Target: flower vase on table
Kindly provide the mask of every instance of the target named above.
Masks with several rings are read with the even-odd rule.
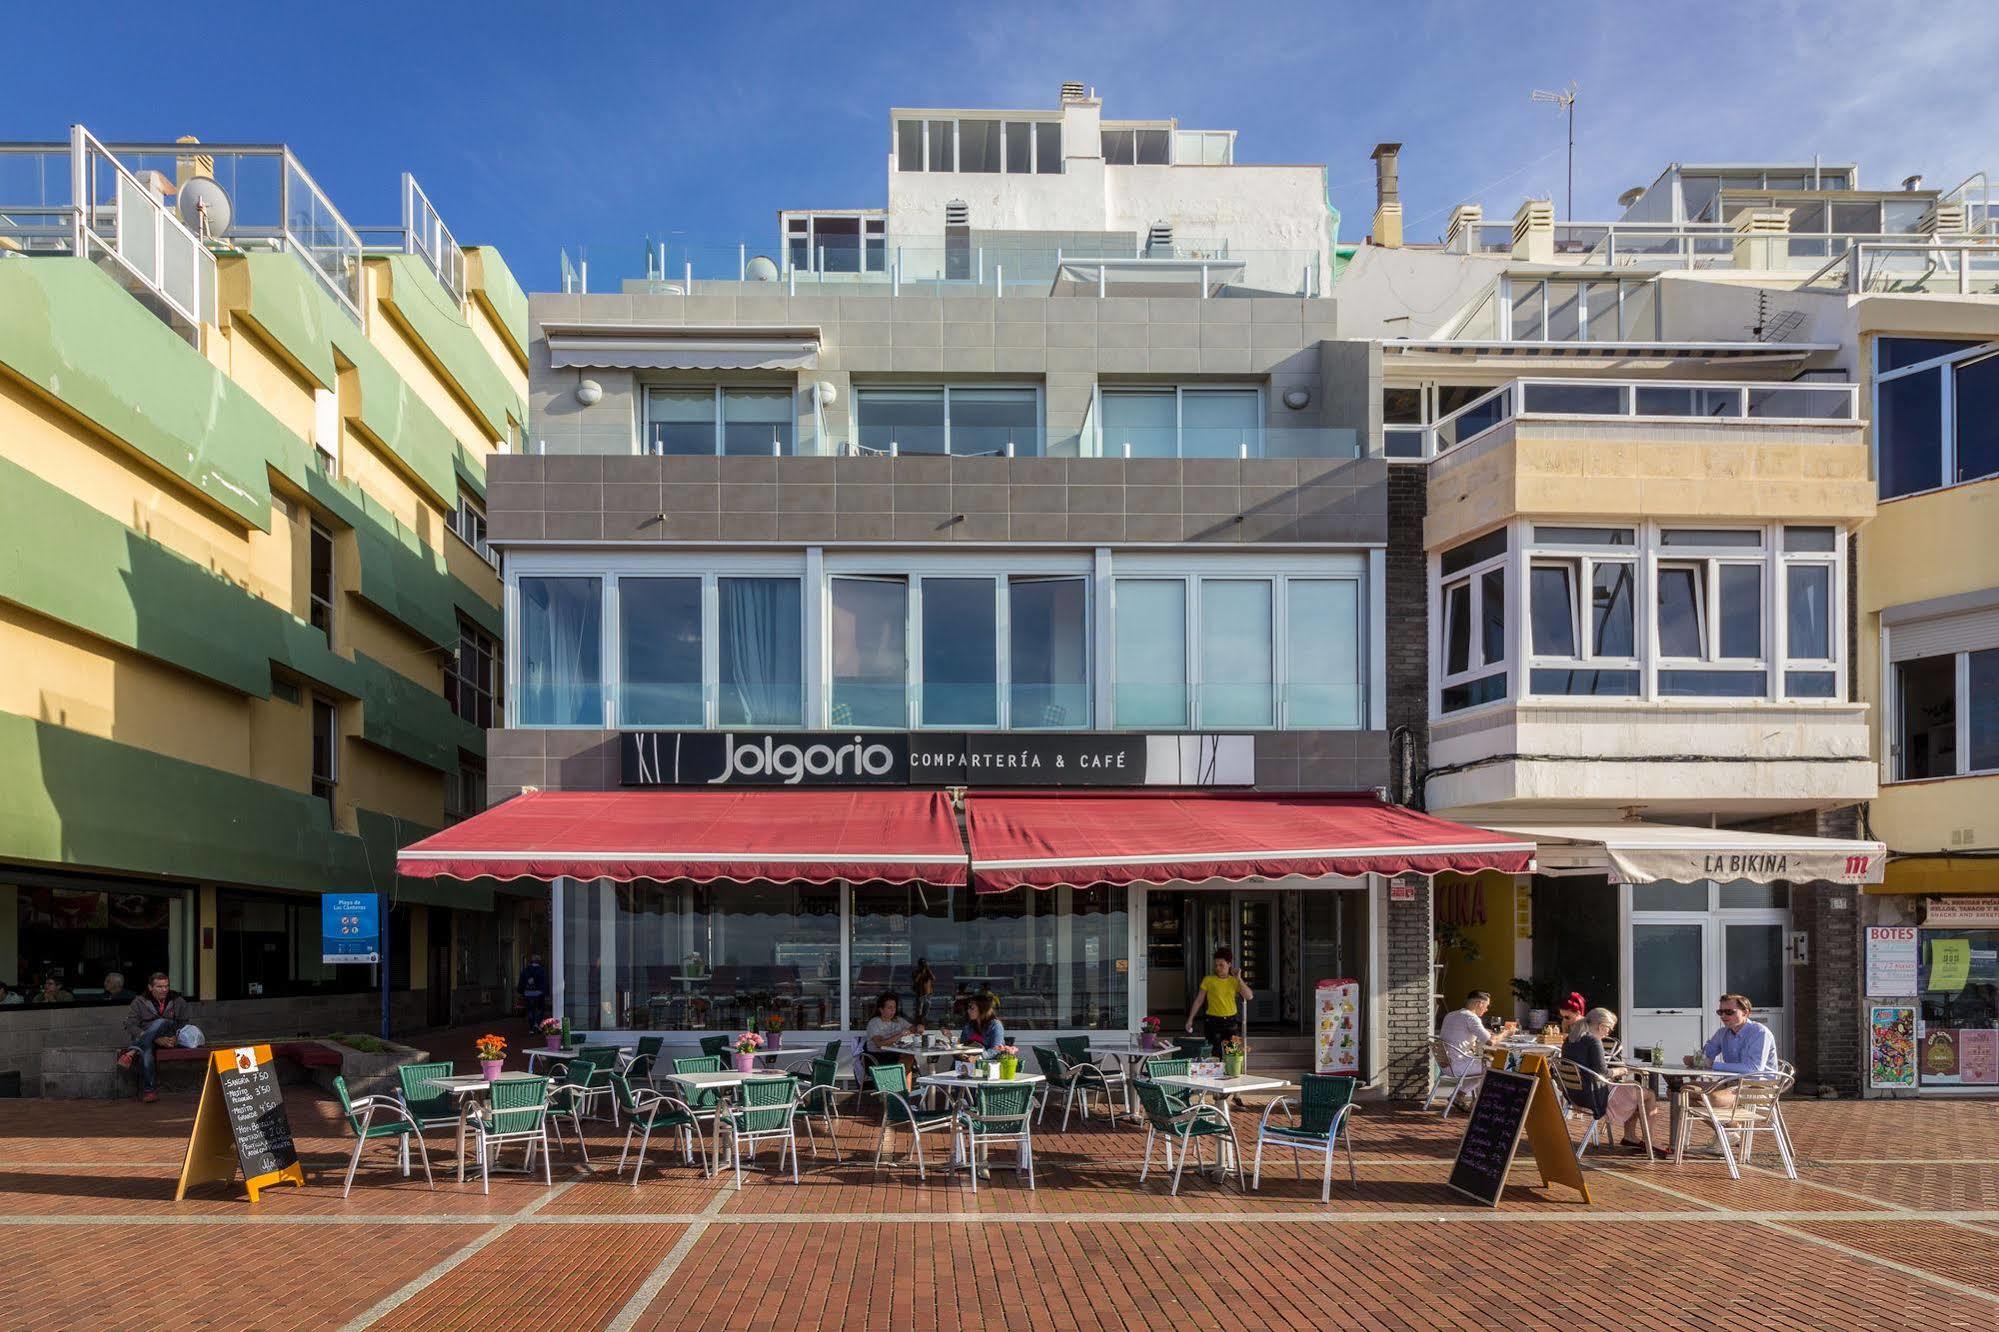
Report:
[[[490,1083],[498,1078],[503,1068],[506,1041],[497,1035],[487,1034],[478,1038],[475,1043],[476,1056],[482,1075]]]
[[[1142,1020],[1140,1034],[1140,1044],[1142,1049],[1150,1051],[1159,1048],[1159,1033],[1162,1024],[1160,1018],[1148,1016]]]
[[[1224,1077],[1242,1077],[1250,1047],[1240,1036],[1232,1036],[1224,1043],[1221,1055]]]
[[[1019,1053],[1017,1047],[1010,1045],[997,1046],[998,1062],[998,1076],[1000,1080],[1015,1080],[1019,1064]]]
[[[756,1052],[764,1048],[766,1043],[762,1034],[755,1032],[744,1032],[737,1037],[734,1046],[734,1066],[738,1072],[749,1072],[754,1069]]]
[[[552,1051],[559,1051],[563,1049],[563,1022],[555,1018],[547,1018],[538,1024],[537,1030],[545,1037],[547,1048]]]

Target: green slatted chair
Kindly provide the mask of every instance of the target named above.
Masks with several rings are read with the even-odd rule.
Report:
[[[680,1098],[696,1118],[716,1125],[722,1104],[720,1093],[714,1088],[699,1089],[685,1088]],[[723,1057],[718,1055],[680,1057],[672,1060],[673,1071],[678,1074],[719,1072],[723,1070]]]
[[[1212,1051],[1206,1039],[1189,1037],[1174,1038],[1174,1043],[1178,1057],[1189,1059],[1197,1059],[1211,1056]]]
[[[617,1112],[609,1080],[610,1074],[616,1063],[615,1047],[591,1046],[583,1049],[566,1061],[558,1075],[562,1082],[573,1088],[580,1102],[578,1115],[601,1118],[605,1107],[609,1106],[614,1126],[617,1127]]]
[[[1140,1081],[1136,1088],[1148,1128],[1145,1158],[1141,1169],[1140,1183],[1146,1180],[1155,1142],[1163,1138],[1167,1165],[1173,1170],[1171,1192],[1176,1196],[1183,1169],[1190,1154],[1195,1155],[1198,1170],[1201,1141],[1217,1139],[1217,1157],[1219,1162],[1220,1139],[1226,1137],[1232,1149],[1235,1141],[1233,1127],[1227,1115],[1215,1106],[1204,1103],[1181,1107],[1168,1098],[1165,1089],[1150,1081]],[[1178,1143],[1179,1154],[1176,1162],[1174,1147]]]
[[[838,1113],[835,1098],[837,1094],[837,1056],[827,1055],[811,1060],[809,1077],[801,1086],[798,1099],[798,1115],[806,1120],[809,1145],[817,1160],[816,1136],[812,1134],[810,1116],[817,1113],[823,1120],[833,1147],[836,1163],[842,1161],[837,1135]],[[831,1043],[837,1051],[838,1041]]]
[[[552,1074],[548,1104],[549,1126],[559,1147],[567,1145],[561,1130],[562,1120],[567,1119],[576,1135],[582,1160],[586,1166],[589,1162],[583,1124],[584,1113],[591,1101],[609,1090],[608,1079],[601,1078],[597,1064],[579,1054],[560,1064]]]
[[[875,1091],[882,1101],[883,1115],[874,1161],[875,1171],[879,1172],[883,1152],[891,1129],[901,1129],[911,1134],[918,1163],[920,1180],[928,1180],[921,1135],[929,1131],[951,1131],[953,1113],[945,1109],[919,1109],[914,1107],[909,1098],[908,1070],[898,1062],[870,1066],[868,1072]]]
[[[429,1079],[451,1076],[454,1067],[448,1060],[400,1065],[397,1069],[400,1099],[405,1110],[421,1132],[428,1129],[447,1128],[456,1131],[460,1123],[460,1105],[452,1094],[428,1085]]]
[[[723,1108],[719,1130],[727,1136],[738,1190],[742,1183],[743,1148],[747,1144],[753,1157],[757,1147],[764,1142],[780,1143],[778,1167],[782,1169],[786,1153],[790,1155],[794,1185],[799,1181],[794,1120],[799,1106],[798,1080],[788,1076],[754,1077],[744,1082],[741,1089],[741,1104]]]
[[[1031,1139],[1035,1089],[1033,1084],[1000,1082],[973,1087],[971,1104],[957,1112],[953,1128],[954,1149],[959,1131],[965,1135],[963,1156],[974,1194],[977,1190],[979,1166],[992,1145],[1016,1144],[1018,1164],[1025,1170],[1029,1188],[1035,1189],[1033,1152]]]
[[[397,1146],[398,1163],[405,1178],[409,1174],[408,1145],[411,1138],[416,1140],[428,1184],[434,1190],[434,1182],[423,1137],[414,1120],[398,1100],[384,1094],[351,1099],[344,1076],[335,1076],[333,1082],[345,1119],[357,1138],[345,1179],[342,1198],[349,1195],[362,1152],[370,1141],[394,1141]]]
[[[694,1147],[699,1146],[704,1177],[711,1173],[705,1138],[690,1108],[679,1098],[645,1087],[634,1089],[627,1074],[612,1074],[611,1081],[613,1091],[627,1118],[628,1125],[616,1172],[621,1174],[635,1134],[641,1135],[631,1186],[637,1187],[651,1135],[656,1131],[679,1131],[684,1163],[692,1164]]]
[[[1113,1085],[1122,1090],[1124,1083],[1123,1074],[1108,1074],[1100,1067],[1087,1061],[1077,1063],[1065,1058],[1059,1050],[1035,1045],[1033,1049],[1041,1072],[1047,1079],[1048,1093],[1042,1097],[1040,1115],[1045,1116],[1049,1097],[1059,1090],[1065,1095],[1065,1106],[1060,1131],[1066,1131],[1071,1111],[1080,1095],[1086,1125],[1090,1116],[1089,1097],[1093,1092],[1102,1095],[1107,1110],[1114,1118],[1117,1112],[1112,1096]]]
[[[1184,1077],[1190,1074],[1192,1061],[1187,1058],[1168,1058],[1147,1059],[1142,1065],[1140,1081],[1153,1080],[1163,1077]],[[1192,1102],[1193,1094],[1184,1088],[1161,1087],[1168,1099],[1182,1109]]]
[[[475,1108],[469,1120],[476,1137],[483,1191],[490,1194],[490,1163],[501,1150],[517,1141],[524,1147],[525,1164],[531,1167],[536,1147],[541,1147],[545,1184],[552,1184],[546,1128],[549,1081],[546,1077],[514,1076],[502,1078],[491,1085],[489,1106]]]
[[[1344,1132],[1351,1185],[1357,1189],[1357,1173],[1349,1119],[1356,1109],[1353,1098],[1358,1080],[1350,1076],[1307,1074],[1302,1077],[1299,1110],[1291,1124],[1272,1123],[1273,1114],[1281,1107],[1288,1109],[1290,1097],[1280,1097],[1265,1108],[1258,1130],[1256,1157],[1251,1187],[1260,1188],[1261,1160],[1265,1143],[1292,1149],[1297,1176],[1302,1179],[1302,1151],[1321,1152],[1325,1158],[1322,1185],[1322,1203],[1329,1203],[1333,1162],[1338,1142]]]

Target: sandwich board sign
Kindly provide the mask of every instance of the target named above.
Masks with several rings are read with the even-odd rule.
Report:
[[[1504,1052],[1494,1052],[1494,1066],[1484,1074],[1455,1157],[1449,1182],[1452,1189],[1496,1209],[1524,1132],[1544,1185],[1559,1183],[1577,1189],[1585,1203],[1591,1202],[1587,1184],[1577,1161],[1546,1060],[1536,1053],[1522,1055],[1518,1072],[1503,1068]]]
[[[181,1201],[191,1185],[232,1182],[240,1168],[251,1203],[258,1202],[261,1189],[285,1181],[302,1188],[305,1183],[268,1044],[216,1050],[209,1057],[201,1096],[175,1197]]]

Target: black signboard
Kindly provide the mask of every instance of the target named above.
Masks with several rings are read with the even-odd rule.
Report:
[[[1539,1081],[1537,1076],[1490,1068],[1481,1079],[1478,1095],[1466,1123],[1449,1180],[1450,1187],[1492,1207],[1498,1206]]]
[[[621,780],[624,785],[804,786],[907,785],[950,786],[1107,786],[1248,784],[1250,736],[1171,737],[1172,745],[1154,746],[1155,737],[1135,733],[903,732],[837,732],[647,731],[621,734]]]
[[[297,1164],[298,1159],[281,1090],[273,1064],[257,1061],[242,1050],[238,1058],[217,1069],[226,1115],[244,1176],[249,1179],[272,1175]]]

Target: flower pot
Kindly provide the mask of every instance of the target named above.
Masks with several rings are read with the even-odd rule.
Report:
[[[1141,1033],[1140,1040],[1140,1047],[1145,1050],[1155,1050],[1158,1046],[1158,1036],[1154,1033]]]
[[[774,1051],[780,1047],[782,1035],[781,1030],[770,1030],[765,1033],[765,1050]]]
[[[1005,1056],[999,1060],[999,1075],[1002,1080],[1014,1080],[1016,1076],[1019,1062],[1017,1057]]]
[[[755,1053],[736,1052],[734,1056],[734,1068],[740,1072],[749,1072],[753,1070],[755,1063]]]
[[[502,1072],[504,1060],[480,1060],[479,1064],[483,1077],[490,1082],[497,1079]]]
[[[1246,1055],[1229,1055],[1225,1054],[1222,1058],[1224,1077],[1240,1077],[1243,1073],[1246,1060]]]
[[[563,1047],[561,1034],[557,1033],[546,1036],[546,1048],[552,1051],[561,1051]]]

